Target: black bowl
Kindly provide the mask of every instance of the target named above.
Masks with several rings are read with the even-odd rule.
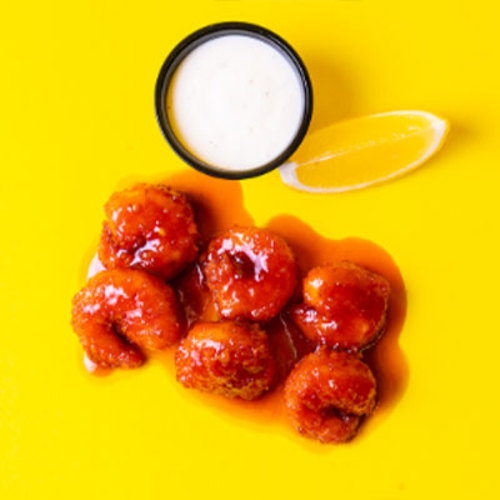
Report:
[[[206,174],[227,179],[240,179],[254,177],[269,172],[285,162],[296,150],[302,141],[307,131],[311,119],[313,103],[311,82],[305,66],[299,56],[289,44],[276,34],[258,25],[239,22],[225,22],[207,26],[193,33],[181,41],[168,56],[161,69],[157,79],[155,91],[155,108],[158,122],[164,136],[173,149],[183,160],[196,169]],[[222,36],[235,34],[251,36],[266,42],[281,51],[288,59],[295,68],[303,85],[304,97],[304,111],[301,124],[294,138],[286,149],[276,158],[264,165],[243,171],[230,171],[206,163],[191,153],[181,142],[175,134],[168,116],[166,102],[169,86],[176,69],[184,58],[195,48],[211,39]]]

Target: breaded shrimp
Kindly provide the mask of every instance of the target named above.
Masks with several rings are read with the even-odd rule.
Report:
[[[324,265],[313,268],[303,280],[303,289],[304,303],[290,308],[290,316],[306,336],[318,344],[325,344],[335,349],[356,351],[368,347],[376,341],[384,326],[390,292],[390,285],[386,279],[351,262],[344,261],[337,263]]]
[[[202,257],[202,267],[208,287],[211,291],[220,314],[227,319],[262,321],[275,317],[289,300],[296,286],[297,267],[293,253],[286,242],[280,237],[269,230],[250,227],[235,227],[210,242],[207,253]]]
[[[229,321],[212,323],[198,323],[190,331],[179,347],[175,357],[176,371],[177,380],[186,387],[219,394],[232,398],[237,397],[248,400],[255,399],[267,391],[272,385],[275,379],[276,367],[266,333],[258,325]]]
[[[198,230],[195,222],[193,210],[185,195],[163,185],[138,184],[131,188],[113,194],[104,207],[105,219],[98,251],[99,259],[107,269],[133,267],[146,270],[166,279],[174,277],[198,256]]]
[[[141,365],[145,360],[144,350],[161,350],[173,344],[179,339],[182,332],[183,320],[174,290],[158,278],[143,271],[128,269],[102,271],[89,280],[86,286],[73,298],[72,325],[80,340],[89,360],[102,367],[110,367],[133,368]]]
[[[353,437],[359,425],[360,417],[371,413],[375,406],[376,386],[375,379],[369,367],[355,355],[347,353],[331,351],[324,347],[303,358],[294,368],[286,381],[284,395],[287,413],[294,427],[303,435],[326,443],[347,441]]]

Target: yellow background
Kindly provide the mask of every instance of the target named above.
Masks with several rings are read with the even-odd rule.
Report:
[[[2,0],[0,10],[0,166],[1,243],[0,248],[0,499],[45,498],[211,498],[215,499],[296,498],[493,498],[498,496],[499,270],[499,118],[499,10],[495,2],[257,1],[26,2]],[[82,284],[83,268],[94,248],[102,217],[102,205],[112,191],[134,179],[147,179],[187,168],[167,146],[154,119],[153,92],[156,75],[169,50],[184,36],[203,25],[222,20],[250,20],[276,31],[296,47],[310,70],[316,96],[312,130],[344,117],[398,109],[427,109],[451,119],[452,132],[442,153],[422,169],[393,183],[342,195],[311,195],[298,193],[282,185],[277,172],[243,183],[244,201],[259,225],[281,212],[299,216],[327,237],[358,236],[372,240],[390,252],[401,269],[407,288],[409,310],[399,341],[409,364],[409,380],[404,394],[391,411],[349,445],[327,447],[297,439],[281,424],[260,425],[216,411],[182,390],[160,364],[153,362],[139,370],[95,379],[81,369],[81,349],[69,326],[71,297]]]

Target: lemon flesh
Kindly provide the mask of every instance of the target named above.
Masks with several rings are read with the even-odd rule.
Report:
[[[308,135],[290,162],[280,167],[279,170],[284,183],[297,189],[310,192],[337,192],[358,189],[402,175],[419,166],[433,155],[441,147],[449,127],[446,121],[430,113],[421,111],[397,111],[387,113],[372,115],[338,123]]]

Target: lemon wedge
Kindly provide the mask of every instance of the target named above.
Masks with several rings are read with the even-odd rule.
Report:
[[[436,153],[442,145],[448,130],[448,122],[430,113],[421,111],[395,111],[353,119],[338,123],[308,135],[290,162],[278,168],[284,183],[299,190],[318,193],[340,192],[362,188],[400,176],[418,167]]]

